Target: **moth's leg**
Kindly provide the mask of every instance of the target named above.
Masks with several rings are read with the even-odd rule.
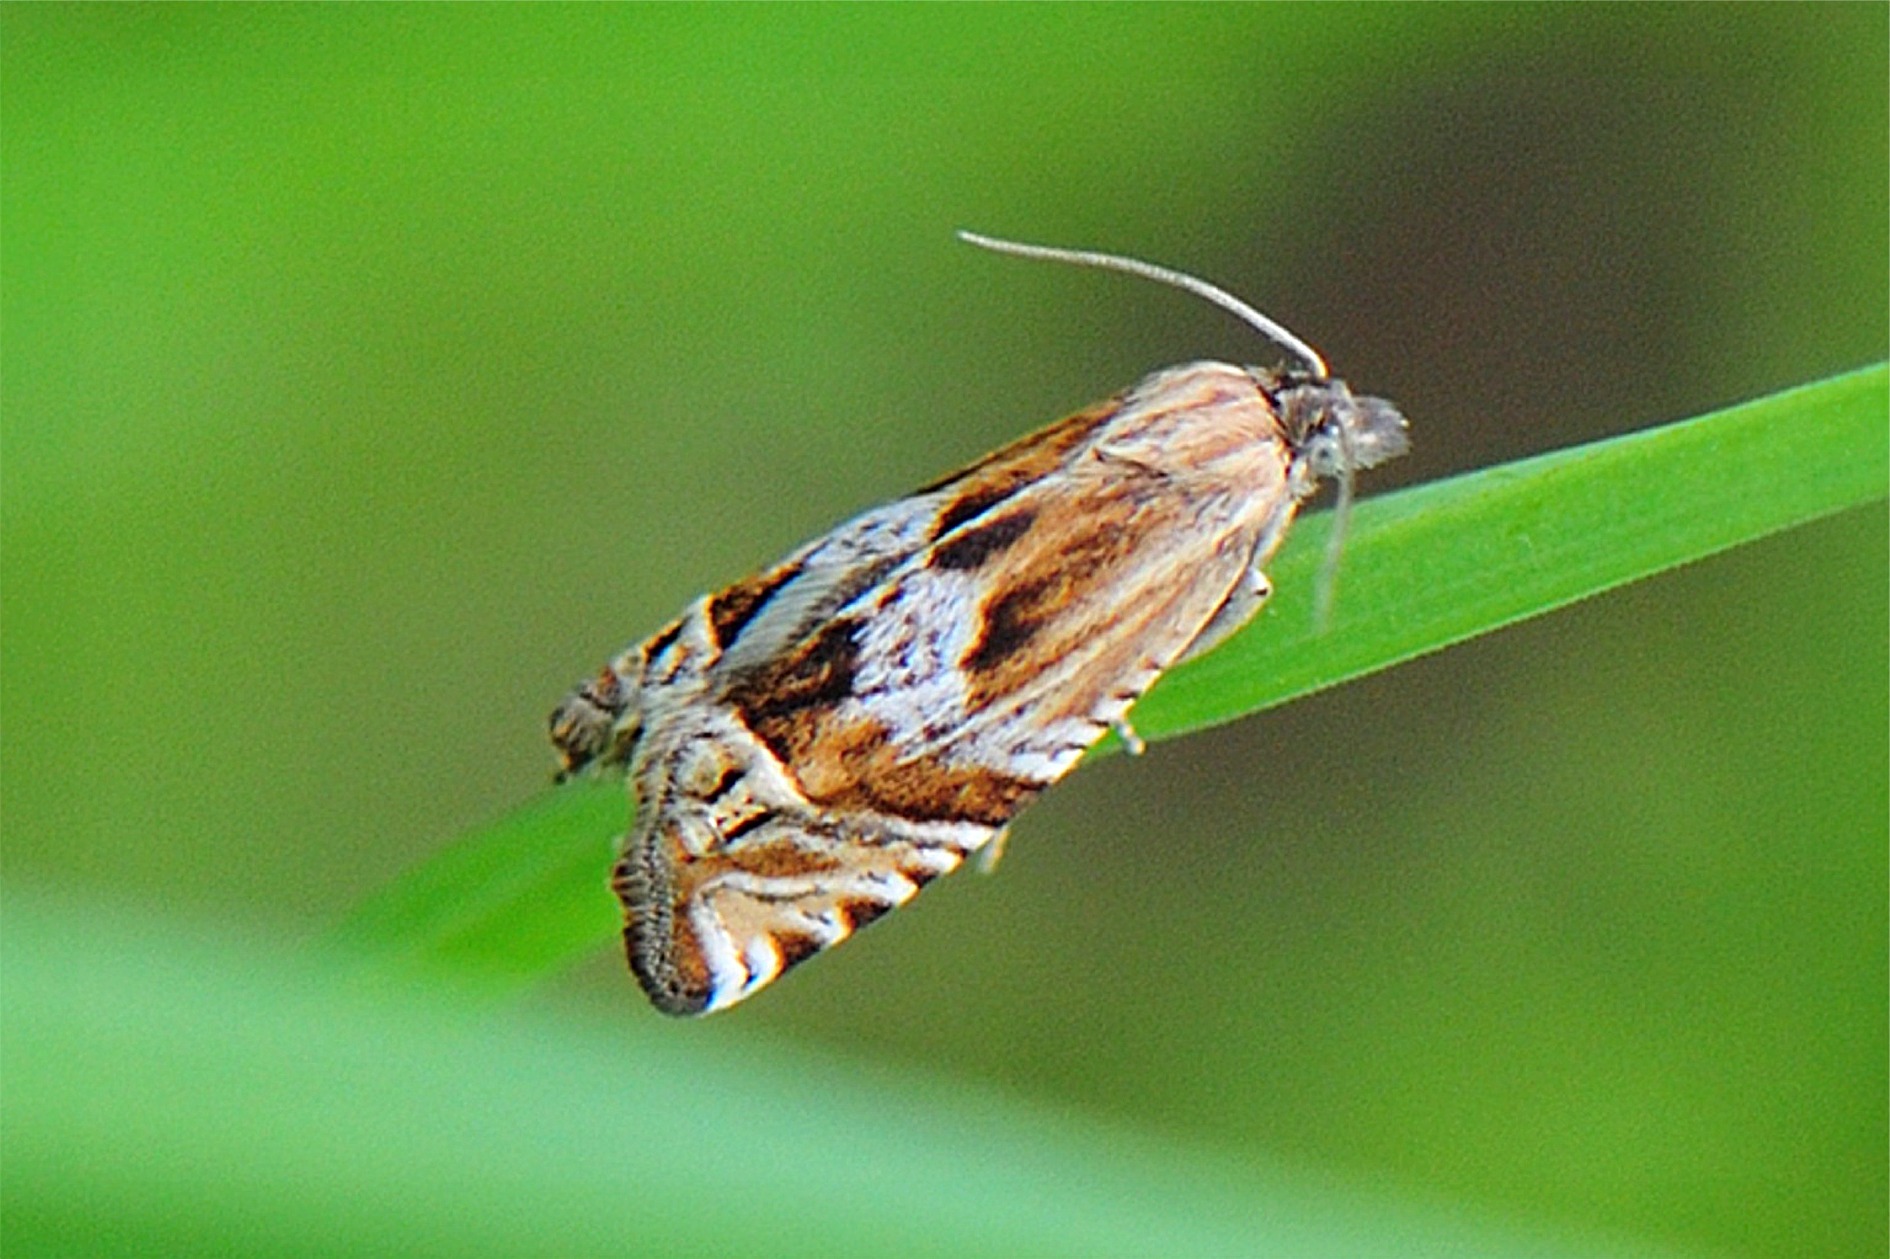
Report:
[[[1251,620],[1272,594],[1273,588],[1267,576],[1256,565],[1248,568],[1227,598],[1199,633],[1177,658],[1176,663],[1198,656],[1218,645]]]
[[[1139,756],[1145,752],[1146,744],[1134,730],[1127,717],[1123,716],[1116,719],[1110,725],[1130,755]]]
[[[980,874],[987,875],[994,872],[1004,856],[1008,841],[1009,827],[998,829],[985,844],[978,850],[975,867]]]

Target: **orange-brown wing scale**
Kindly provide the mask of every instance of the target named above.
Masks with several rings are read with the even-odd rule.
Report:
[[[1250,371],[1206,362],[1155,374],[1124,395],[1017,442],[929,489],[851,521],[766,573],[699,601],[670,629],[620,660],[596,686],[619,706],[591,719],[626,730],[640,812],[616,874],[632,968],[661,1009],[688,1014],[727,1006],[906,899],[994,836],[1026,802],[1064,773],[1194,641],[1278,542],[1295,508],[1288,449],[1270,398]]]

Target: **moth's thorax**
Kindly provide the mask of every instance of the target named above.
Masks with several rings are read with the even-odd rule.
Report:
[[[1318,480],[1376,466],[1408,450],[1407,422],[1392,404],[1382,398],[1354,395],[1344,380],[1267,372],[1255,369],[1276,409],[1285,442],[1293,453],[1295,493],[1302,497],[1315,489]]]
[[[1252,370],[1224,363],[1203,361],[1153,373],[1125,394],[1115,415],[1098,437],[1097,450],[1106,456],[1133,462],[1175,480],[1200,483],[1219,479],[1250,493],[1265,493],[1283,477],[1288,457],[1287,435],[1274,402]]]

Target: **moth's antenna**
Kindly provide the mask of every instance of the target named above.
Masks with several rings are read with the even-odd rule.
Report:
[[[1210,283],[1187,274],[1133,258],[1101,252],[1035,245],[994,238],[961,229],[956,235],[965,242],[1001,253],[1120,271],[1176,287],[1202,297],[1239,318],[1302,360],[1320,381],[1329,377],[1328,367],[1322,356],[1304,341],[1245,302]]]

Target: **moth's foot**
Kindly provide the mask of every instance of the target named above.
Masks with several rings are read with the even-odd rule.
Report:
[[[1146,744],[1135,731],[1127,718],[1122,716],[1111,723],[1113,729],[1129,754],[1139,756],[1145,752]]]
[[[998,830],[978,851],[975,860],[975,868],[980,875],[987,875],[994,873],[1005,853],[1008,841],[1009,827]]]

